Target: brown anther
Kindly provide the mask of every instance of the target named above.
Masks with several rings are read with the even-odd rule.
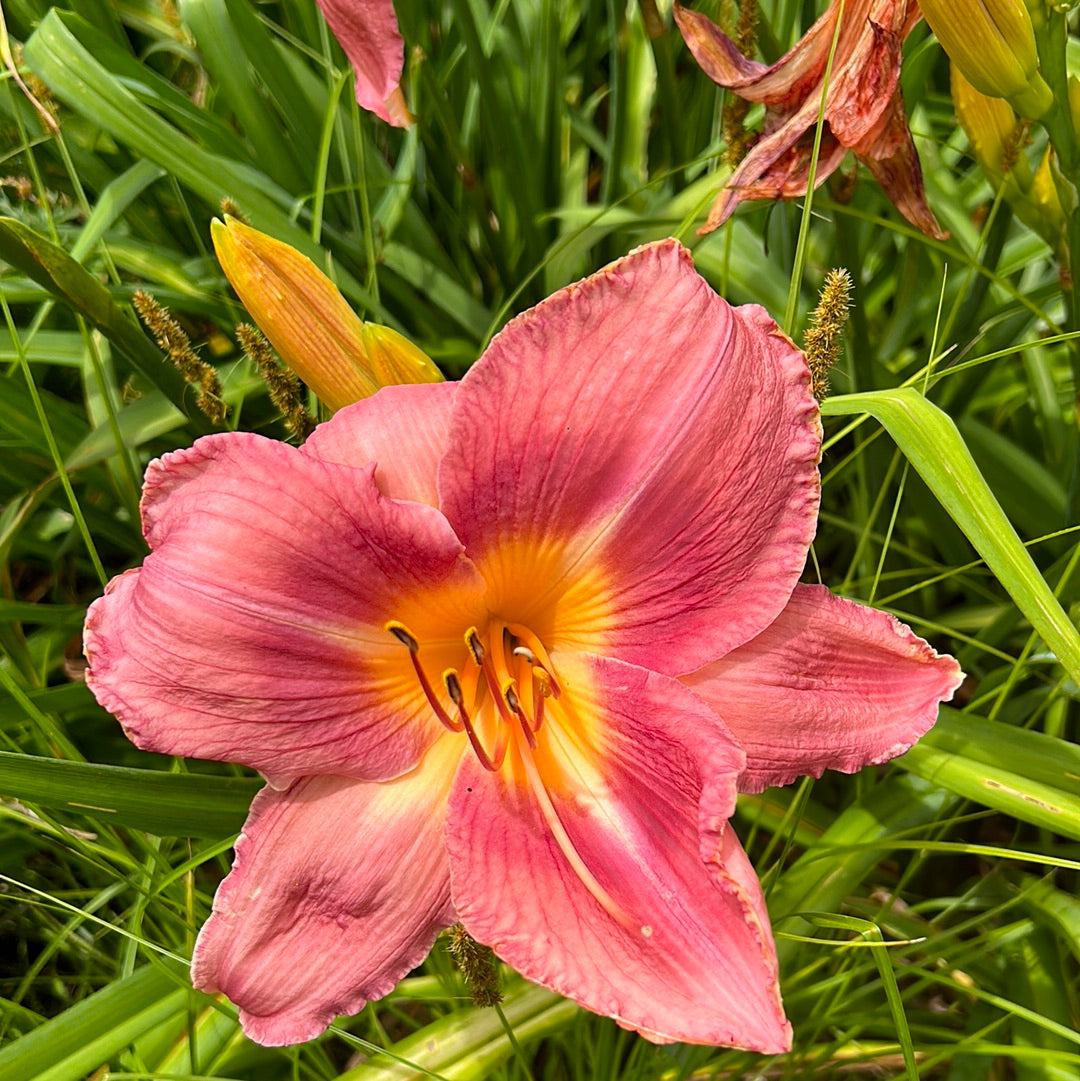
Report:
[[[419,653],[419,642],[404,625],[396,621],[389,621],[384,628],[412,653]]]
[[[509,708],[516,714],[521,714],[521,706],[519,697],[513,685],[508,683],[503,689],[503,694]]]
[[[465,642],[475,662],[478,666],[483,666],[485,656],[486,652],[476,627],[472,627],[465,633]]]
[[[459,678],[455,670],[451,669],[447,669],[443,674],[443,679],[448,695],[455,706],[459,709],[464,708],[464,697]]]

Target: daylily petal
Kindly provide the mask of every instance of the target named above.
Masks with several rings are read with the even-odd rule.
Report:
[[[682,681],[708,701],[731,729],[748,756],[748,766],[740,782],[740,790],[754,793],[772,785],[783,785],[802,775],[819,776],[827,768],[851,773],[864,766],[883,762],[904,752],[934,724],[940,702],[949,700],[963,678],[955,659],[940,655],[889,614],[832,595],[825,587],[799,585],[776,622],[751,642]]]
[[[438,463],[445,452],[456,383],[420,385],[386,387],[374,396],[345,408],[315,430],[301,449],[324,461],[360,467],[377,462],[375,480],[384,496],[438,505],[436,478]]]
[[[193,985],[208,992],[224,992],[239,1008],[243,1028],[253,1040],[272,1046],[312,1040],[340,1013],[355,1013],[368,1001],[381,997],[426,956],[439,930],[454,922],[443,836],[447,795],[459,752],[449,738],[433,748],[415,771],[390,783],[372,783],[332,777],[303,778],[281,793],[268,788],[259,793],[236,847],[234,867],[217,892],[213,913],[199,936],[192,963]]]
[[[135,742],[149,750],[246,763],[276,778],[314,773],[333,773],[379,779],[411,769],[440,730],[397,642],[384,630],[387,619],[417,620],[478,590],[476,576],[446,522],[433,507],[383,499],[367,470],[323,463],[295,448],[247,433],[208,437],[149,466],[142,505],[145,534],[153,551],[140,569],[116,579],[89,612],[86,635],[90,686]]]
[[[705,231],[711,231],[727,220],[742,200],[792,198],[805,194],[809,175],[809,164],[813,150],[813,137],[797,118],[757,142],[735,170],[724,189],[719,193],[708,215]],[[822,135],[814,188],[820,187],[841,163],[849,150],[825,130]]]
[[[493,611],[511,610],[553,646],[574,645],[673,674],[689,671],[754,636],[776,616],[795,584],[813,534],[818,495],[819,424],[804,359],[760,307],[731,308],[694,270],[688,252],[672,240],[644,247],[582,282],[566,288],[507,325],[460,384],[454,408],[450,446],[438,472],[441,507],[495,592],[488,602]]]
[[[702,70],[716,83],[734,91],[747,100],[773,105],[782,105],[804,96],[815,86],[820,84],[832,44],[838,7],[833,5],[817,20],[796,46],[775,63],[768,66],[744,57],[735,44],[711,19],[676,2],[673,13],[680,32]]]
[[[545,725],[535,760],[547,794],[539,796],[521,759],[499,773],[489,773],[467,754],[454,782],[447,827],[454,904],[467,930],[527,977],[654,1039],[727,1044],[776,1053],[789,1048],[791,1035],[780,1005],[774,949],[759,889],[733,839],[717,844],[733,806],[735,775],[744,757],[708,708],[677,682],[630,665],[593,657],[559,654],[555,664],[574,697],[575,726]]]
[[[318,0],[323,15],[354,68],[357,100],[360,105],[394,126],[407,127],[412,121],[399,87],[404,59],[404,47],[391,0]]]
[[[917,151],[904,116],[902,99],[896,97],[882,118],[880,130],[865,146],[855,147],[857,157],[868,167],[880,185],[900,212],[919,229],[938,240],[947,240],[950,234],[940,226],[928,203]]]

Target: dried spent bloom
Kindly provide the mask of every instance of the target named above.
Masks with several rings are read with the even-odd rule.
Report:
[[[193,954],[193,984],[230,996],[250,1037],[271,1046],[302,1041],[392,989],[453,923],[524,975],[655,1041],[679,1040],[779,1052],[790,1046],[770,925],[760,885],[729,821],[738,795],[832,768],[849,771],[899,755],[926,731],[960,680],[959,669],[891,616],[798,583],[817,521],[821,428],[804,358],[759,306],[729,307],[696,272],[687,251],[669,240],[644,247],[510,321],[460,383],[392,386],[339,412],[298,448],[243,432],[209,436],[150,464],[141,507],[149,556],[113,582],[87,615],[88,686],[144,749],[243,763],[266,776]]]
[[[232,218],[212,222],[212,237],[219,262],[242,303],[288,367],[302,379],[331,411],[375,393],[382,386],[400,383],[438,382],[444,377],[421,349],[391,328],[364,322],[355,314],[335,285],[305,255],[288,245]]]
[[[344,50],[354,70],[356,99],[361,106],[390,124],[399,127],[408,127],[413,121],[399,86],[404,63],[404,46],[391,0],[317,0],[331,30]]]
[[[902,43],[920,16],[914,0],[836,0],[792,50],[771,66],[747,59],[721,29],[704,16],[675,3],[675,21],[695,58],[709,78],[744,98],[767,106],[761,138],[738,166],[714,204],[701,233],[710,232],[727,220],[741,200],[788,198],[805,194],[829,57],[835,33],[837,42],[825,98],[824,127],[815,180],[819,186],[839,165],[849,149],[868,168],[903,215],[923,232],[942,240],[946,236],[927,204],[920,164],[908,125],[899,84]]]
[[[138,290],[132,295],[132,302],[141,320],[154,337],[157,345],[169,358],[188,384],[196,388],[196,405],[214,424],[223,424],[227,414],[227,408],[222,398],[222,389],[216,368],[199,357],[192,347],[188,335],[165,307],[144,291]]]

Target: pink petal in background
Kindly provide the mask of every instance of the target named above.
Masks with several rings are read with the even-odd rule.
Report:
[[[385,386],[377,394],[340,410],[326,422],[318,426],[301,448],[303,452],[323,461],[358,467],[376,463],[375,481],[382,493],[395,499],[403,499],[439,505],[436,481],[438,465],[445,451],[449,434],[450,414],[458,384],[454,382]]]
[[[412,120],[399,87],[404,58],[404,47],[391,0],[317,0],[334,35],[340,43],[355,71],[356,97],[359,104],[388,123],[400,127],[408,127]]]

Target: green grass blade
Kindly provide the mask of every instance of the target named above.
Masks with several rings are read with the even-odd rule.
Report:
[[[68,253],[15,219],[0,217],[0,257],[32,278],[57,298],[63,300],[79,312],[121,352],[137,370],[182,410],[193,399],[183,379],[144,334],[113,300],[107,288]],[[188,414],[198,429],[209,431],[209,422],[197,415]]]
[[[130,976],[115,982],[0,1050],[0,1081],[82,1081],[139,1036],[185,1011],[190,992],[185,988],[186,976],[179,968],[167,969],[163,963],[141,968]]]
[[[979,470],[953,420],[911,387],[831,398],[822,403],[822,415],[843,417],[867,412],[886,428],[896,443],[1017,605],[1075,681],[1080,682],[1080,636],[1028,553]]]
[[[176,774],[91,763],[64,761],[0,751],[0,792],[23,801],[93,816],[112,823],[133,827],[161,836],[225,837],[239,831],[260,782],[254,779],[185,774]]]
[[[420,1081],[435,1074],[450,1081],[480,1081],[491,1076],[491,1070],[511,1056],[514,1048],[495,1010],[472,1007],[452,1013],[390,1047],[395,1061],[389,1062],[379,1057],[341,1075],[339,1081]],[[564,1028],[580,1010],[577,1004],[545,989],[529,985],[523,985],[506,995],[502,1007],[518,1041],[523,1042]]]

